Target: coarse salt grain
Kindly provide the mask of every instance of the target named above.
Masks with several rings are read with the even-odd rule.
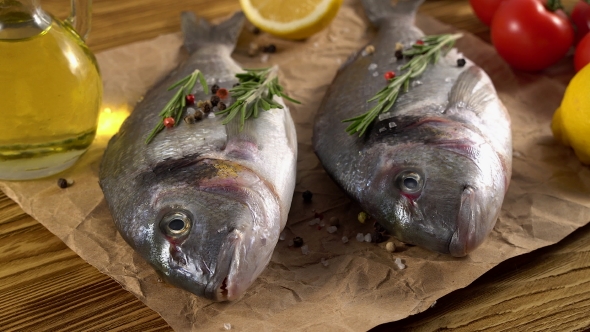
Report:
[[[269,58],[269,54],[265,54],[263,55],[262,55],[260,60],[263,64],[264,63],[268,62]]]
[[[191,107],[188,107],[187,110],[187,115],[192,115],[196,113],[196,109]]]
[[[405,269],[406,265],[402,262],[400,258],[396,258],[394,261],[394,263],[397,267],[397,268],[401,270]]]
[[[311,220],[310,220],[308,224],[311,226],[317,225],[320,221],[320,219],[319,218],[315,218]]]
[[[281,232],[279,238],[279,240],[283,241],[284,239],[285,241],[286,234],[285,236],[285,232]]]
[[[368,67],[368,70],[372,71],[376,69],[379,66],[375,63],[371,63]]]
[[[232,326],[230,323],[224,323],[224,329],[227,330],[231,330]]]
[[[343,236],[341,240],[342,240],[343,243],[345,243],[349,242],[349,240],[347,236]]]
[[[326,267],[330,264],[329,263],[325,258],[321,258],[321,264]]]
[[[364,239],[365,242],[371,242],[372,238],[371,234],[370,233],[366,233],[368,234],[365,234]]]
[[[358,233],[356,236],[356,240],[359,242],[363,242],[364,240],[364,235],[362,233]]]
[[[337,227],[335,226],[328,226],[330,227],[326,227],[328,228],[326,229],[328,233],[332,234],[336,232],[337,231]]]
[[[301,247],[301,251],[303,255],[308,255],[309,251],[309,248],[307,244],[306,244]]]
[[[290,247],[294,246],[294,242],[291,238],[291,240],[289,240],[288,245]]]

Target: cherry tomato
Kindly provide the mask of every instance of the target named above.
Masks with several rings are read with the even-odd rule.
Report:
[[[582,68],[590,63],[590,33],[588,33],[578,44],[575,51],[574,58],[574,65],[576,72],[580,71]]]
[[[490,26],[494,15],[500,4],[503,0],[470,0],[470,4],[475,14],[479,19],[481,21],[488,26]]]
[[[527,71],[539,71],[555,63],[563,58],[573,44],[574,36],[574,29],[563,11],[552,12],[544,6],[544,2],[540,0],[507,0],[502,2],[493,19],[491,29],[491,40],[500,56],[509,64],[516,69]]]
[[[575,38],[576,44],[590,31],[590,0],[579,0],[574,7],[571,14],[571,19],[577,29]]]

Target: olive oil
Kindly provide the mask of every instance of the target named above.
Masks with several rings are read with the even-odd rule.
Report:
[[[34,20],[25,18],[16,23],[24,27],[21,31],[27,31],[24,37],[3,39],[0,33],[0,129],[0,179],[28,179],[51,175],[71,166],[93,141],[96,131],[99,111],[102,95],[102,84],[96,60],[83,41],[68,23],[64,23],[49,16],[49,20],[46,28],[31,36],[30,29],[25,29],[28,23],[35,24]],[[0,22],[14,22],[17,20],[0,16]]]

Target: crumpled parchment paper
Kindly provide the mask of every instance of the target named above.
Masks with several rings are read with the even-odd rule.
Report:
[[[240,301],[229,303],[213,303],[160,282],[156,274],[124,241],[115,229],[97,180],[98,168],[108,137],[99,136],[89,150],[74,167],[57,176],[41,180],[21,182],[0,182],[0,188],[27,212],[60,238],[85,260],[113,278],[159,314],[177,331],[223,331],[223,323],[230,323],[235,331],[314,330],[364,331],[385,322],[395,321],[425,310],[445,294],[466,286],[497,264],[509,258],[557,242],[590,220],[590,169],[581,165],[569,149],[561,146],[553,140],[549,126],[552,114],[560,102],[569,71],[555,73],[560,79],[551,79],[544,75],[514,74],[499,58],[491,46],[467,33],[457,44],[458,49],[489,73],[512,117],[514,141],[513,178],[499,219],[492,233],[482,246],[467,257],[459,259],[395,242],[399,248],[394,254],[384,250],[385,243],[377,244],[356,241],[356,234],[372,232],[371,220],[362,225],[356,220],[359,210],[329,178],[323,170],[311,147],[312,122],[322,97],[340,65],[351,54],[368,42],[373,34],[357,1],[346,1],[332,25],[304,42],[281,41],[264,34],[256,36],[244,30],[234,58],[246,68],[280,64],[282,82],[291,96],[301,101],[302,105],[289,105],[298,130],[299,150],[297,184],[284,241],[279,241],[268,267]],[[180,34],[172,34],[106,51],[98,55],[105,86],[104,104],[113,110],[131,108],[147,89],[177,65],[183,56]],[[276,44],[278,52],[270,55],[265,64],[263,56],[249,57],[247,51],[251,41]],[[428,34],[451,32],[451,28],[427,17],[418,17],[417,24]],[[287,244],[295,236],[301,236],[310,249],[307,255]],[[326,225],[320,229],[307,223],[314,218],[314,210],[323,214]],[[64,190],[55,185],[58,177],[74,179],[74,185]],[[332,217],[338,217],[340,224],[335,235],[325,231]],[[314,192],[313,202],[305,205],[300,195],[305,189]],[[398,257],[407,267],[400,270],[393,262]],[[341,240],[344,235],[350,239],[345,245]]]

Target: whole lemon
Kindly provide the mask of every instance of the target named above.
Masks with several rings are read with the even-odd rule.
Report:
[[[566,89],[561,105],[554,114],[551,126],[554,137],[565,145],[572,147],[579,160],[586,165],[590,165],[590,66],[586,66],[573,77]]]

